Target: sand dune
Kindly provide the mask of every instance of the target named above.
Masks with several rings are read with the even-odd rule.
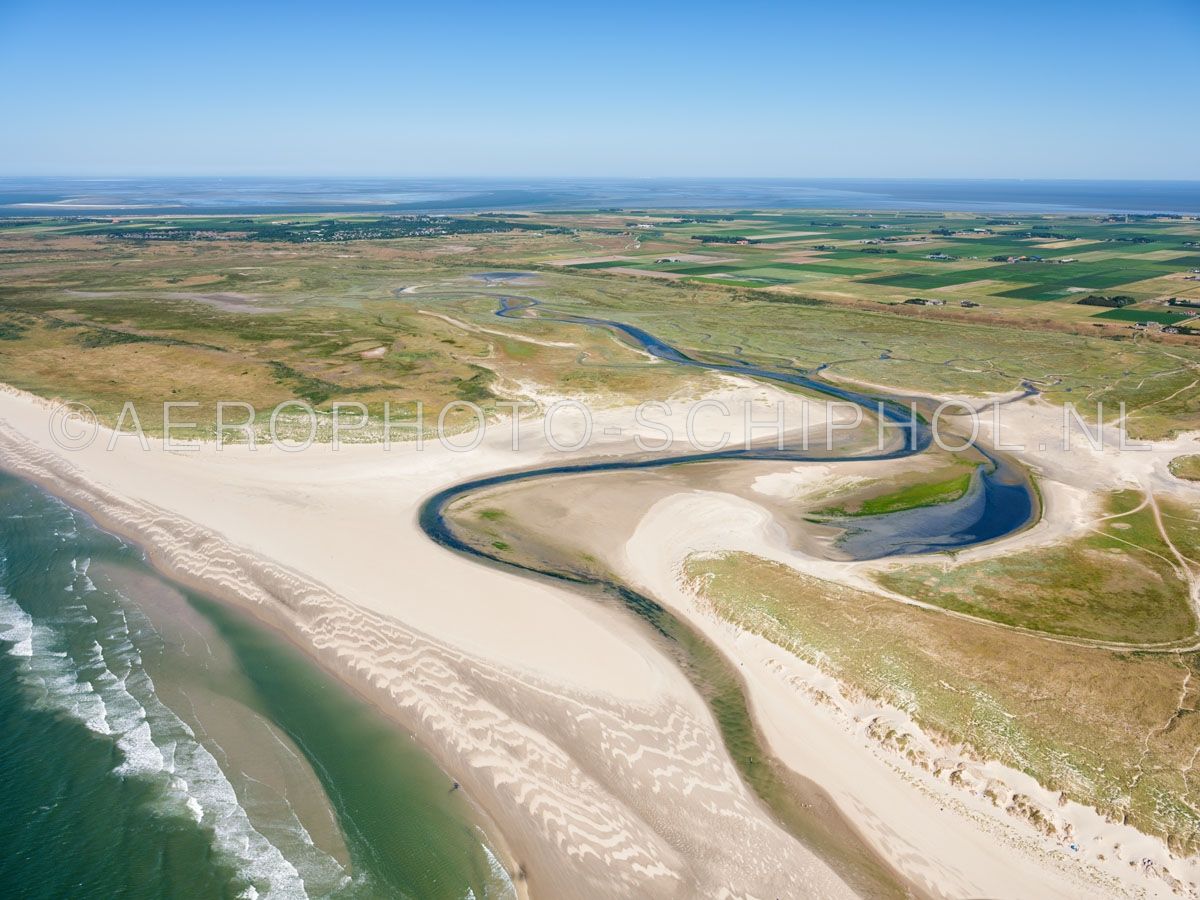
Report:
[[[695,552],[741,550],[838,581],[837,572],[860,565],[807,559],[785,546],[767,511],[732,494],[694,491],[663,498],[650,509],[624,547],[623,559],[612,560],[624,577],[697,626],[728,655],[740,661],[757,717],[773,750],[789,767],[822,785],[851,816],[879,853],[914,883],[941,897],[1067,897],[1172,896],[1172,884],[1157,877],[1160,871],[1191,880],[1200,876],[1200,861],[1176,859],[1161,841],[1111,821],[1085,806],[1060,803],[1058,795],[1009,767],[964,756],[923,734],[919,726],[904,711],[845,692],[829,676],[775,644],[734,627],[709,611],[680,573],[682,563]],[[1062,838],[1050,839],[1024,821],[1008,815],[984,796],[984,790],[1032,797],[1082,845],[1110,848],[1108,861],[1083,860],[1064,851]],[[960,769],[957,787],[884,747],[870,736],[871,725],[884,721],[946,770]],[[1128,859],[1152,859],[1153,868],[1129,867]]]

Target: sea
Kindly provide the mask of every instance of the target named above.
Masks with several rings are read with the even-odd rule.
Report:
[[[515,890],[468,799],[406,733],[268,627],[225,604],[184,589],[156,573],[137,548],[99,528],[84,515],[22,479],[0,474],[0,881],[0,896],[15,898],[444,898],[456,900],[515,897]]]
[[[4,177],[0,179],[0,217],[41,216],[320,213],[445,213],[487,210],[578,210],[604,208],[817,209],[930,210],[990,212],[1062,213],[1200,214],[1200,180],[1185,181],[966,179],[578,178],[574,179],[396,178],[287,178],[223,177],[127,178]]]

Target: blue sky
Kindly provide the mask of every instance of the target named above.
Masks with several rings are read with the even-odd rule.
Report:
[[[0,1],[0,174],[216,174],[618,176],[1200,178],[1200,6],[1199,2],[972,4],[967,3],[607,4],[573,10],[567,3],[78,3]]]

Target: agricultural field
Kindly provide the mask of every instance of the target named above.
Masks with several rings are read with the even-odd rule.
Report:
[[[618,259],[550,261],[569,268],[712,283],[827,299],[886,305],[924,300],[929,310],[969,310],[975,318],[1026,316],[1104,328],[1113,319],[1132,329],[1140,322],[1188,329],[1188,321],[1200,308],[1167,308],[1169,299],[1200,302],[1200,223],[1189,217],[1077,217],[1034,215],[1017,218],[928,213],[842,213],[645,214],[601,219],[608,228],[626,227],[634,243]],[[1078,301],[1111,293],[1130,297],[1134,305],[1116,314]]]
[[[500,295],[528,296],[560,312],[602,316],[645,326],[693,355],[820,370],[824,377],[937,395],[1012,392],[1030,384],[1051,402],[1105,403],[1108,417],[1125,401],[1134,434],[1154,437],[1200,426],[1200,398],[1194,390],[1200,338],[1189,334],[1191,307],[1166,305],[1200,299],[1200,281],[1187,280],[1200,258],[1200,224],[1192,220],[1035,217],[1018,220],[945,214],[823,213],[644,214],[627,211],[380,217],[252,217],[6,220],[0,231],[0,359],[12,384],[39,394],[82,398],[110,423],[131,398],[152,432],[162,397],[239,397],[261,410],[296,397],[327,413],[335,402],[362,402],[378,428],[385,417],[411,425],[418,400],[430,419],[456,401],[478,402],[489,413],[531,381],[574,396],[616,402],[710,385],[711,377],[669,365],[646,366],[645,355],[592,330],[533,319],[516,323],[494,316]],[[1064,282],[1080,290],[1056,299],[1034,300],[1000,295]],[[947,297],[945,307],[912,305],[916,278],[921,298]],[[1069,296],[1119,298],[1112,307],[1070,302]],[[194,416],[200,433],[212,433],[211,407]],[[992,262],[1002,254],[1041,257],[1041,261]],[[488,272],[526,273],[514,280],[488,279]],[[468,421],[453,407],[447,423]],[[1163,333],[1166,319],[1180,334]]]

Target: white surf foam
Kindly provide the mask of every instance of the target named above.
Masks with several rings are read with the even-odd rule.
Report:
[[[18,677],[37,705],[82,722],[91,732],[113,738],[123,757],[114,775],[149,780],[161,786],[159,813],[184,816],[209,830],[216,851],[236,864],[241,878],[248,883],[242,896],[264,898],[307,898],[304,881],[296,867],[254,827],[216,759],[196,738],[191,728],[158,699],[153,682],[145,671],[123,614],[114,614],[112,624],[100,634],[105,646],[94,640],[78,661],[64,650],[65,634],[53,626],[35,620],[9,596],[0,590],[0,638],[9,656],[21,661]],[[309,854],[324,857],[305,866],[341,872],[339,864],[307,840]]]
[[[126,776],[158,777],[163,787],[163,811],[182,814],[210,829],[216,849],[238,862],[241,875],[252,883],[258,897],[307,897],[303,882],[296,867],[253,826],[232,785],[213,756],[196,738],[193,730],[159,699],[150,676],[140,666],[141,658],[133,642],[129,619],[119,607],[110,632],[122,660],[131,664],[127,674],[109,685],[122,725],[129,726],[117,741],[126,758],[117,771]],[[115,732],[121,729],[110,720]]]
[[[280,801],[293,819],[277,830],[284,835],[295,864],[254,826],[229,778],[190,727],[159,699],[150,675],[145,671],[139,644],[152,647],[162,639],[132,601],[98,590],[89,575],[91,557],[71,559],[69,572],[64,572],[77,602],[61,607],[52,618],[35,618],[0,588],[0,651],[19,661],[18,680],[38,705],[81,722],[93,733],[112,739],[122,755],[114,776],[148,781],[160,787],[157,813],[184,817],[209,831],[216,853],[234,863],[239,873],[239,895],[248,898],[303,898],[308,896],[301,870],[320,886],[345,884],[350,877],[335,859],[318,849],[283,797]],[[67,505],[52,501],[67,521],[53,531],[62,544],[80,538],[79,521]],[[4,574],[6,559],[0,549],[0,577]]]
[[[516,900],[518,895],[515,885],[507,871],[492,850],[486,840],[482,840],[481,845],[489,865],[489,879],[484,888],[484,900]],[[468,894],[473,896],[473,892],[469,890]]]
[[[0,639],[10,644],[7,651],[11,656],[28,659],[32,652],[31,640],[33,623],[30,616],[4,592],[0,591],[0,630]]]

